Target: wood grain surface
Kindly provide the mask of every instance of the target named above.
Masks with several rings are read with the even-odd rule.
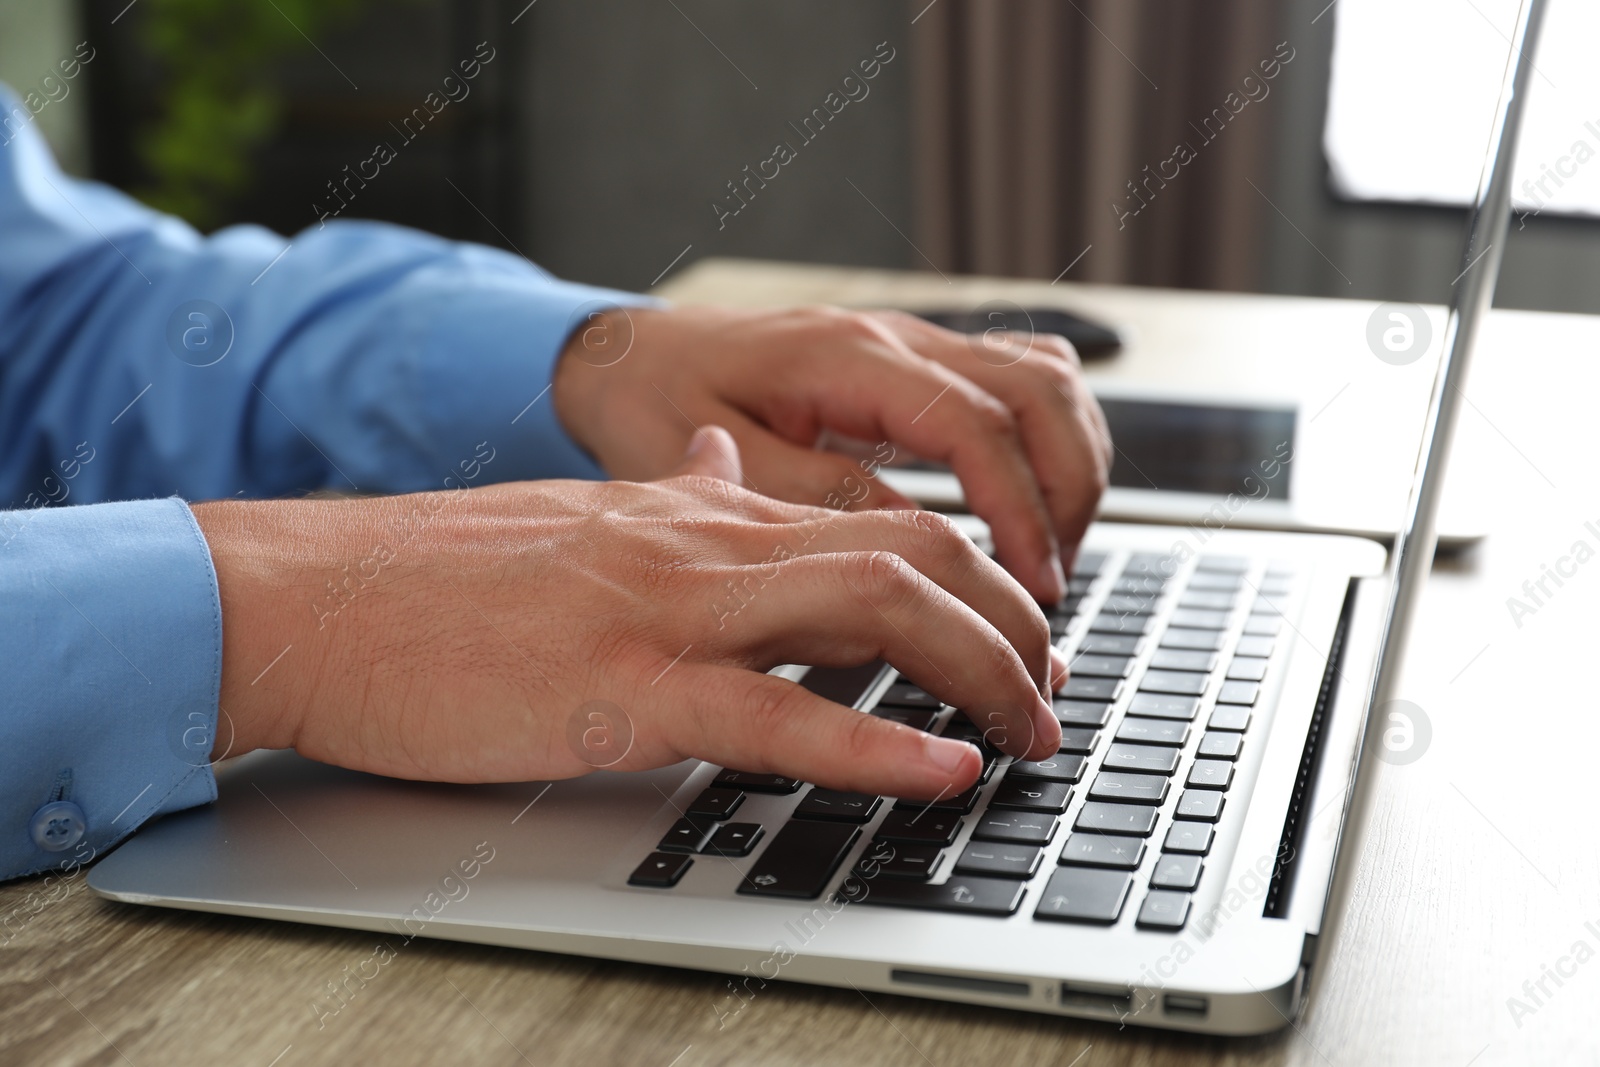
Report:
[[[342,1064],[619,1064],[666,1067],[724,1064],[874,1064],[936,1067],[1257,1064],[1600,1064],[1600,820],[1593,789],[1600,738],[1600,558],[1563,564],[1570,573],[1534,606],[1521,590],[1583,541],[1600,549],[1595,432],[1600,318],[1504,312],[1488,323],[1455,458],[1452,490],[1485,502],[1492,536],[1466,555],[1439,563],[1427,592],[1402,691],[1429,717],[1432,737],[1413,763],[1379,765],[1371,820],[1355,854],[1356,873],[1303,1018],[1274,1036],[1242,1040],[1209,1039],[873,994],[774,983],[719,1023],[727,988],[717,975],[419,940],[389,947],[386,959],[335,1015],[315,1010],[318,996],[379,951],[375,935],[118,905],[95,898],[79,876],[62,883],[31,879],[0,885],[0,1064],[271,1065]],[[666,288],[671,296],[749,301],[900,302],[911,294],[940,299],[956,288],[939,277],[711,263],[697,267]],[[1229,295],[1205,314],[1210,331],[1222,306],[1237,338],[1255,335],[1263,317],[1291,330],[1279,350],[1363,345],[1359,329],[1373,305]],[[1056,287],[961,279],[962,296],[1052,299],[1086,311],[1105,305],[1147,337],[1177,337],[1198,296],[1147,290]],[[1221,380],[1261,355],[1211,338],[1183,373]],[[1177,363],[1178,353],[1139,353],[1137,340],[1125,365]],[[1535,610],[1512,618],[1509,597],[1523,598]],[[1293,376],[1296,360],[1284,359],[1270,373]]]

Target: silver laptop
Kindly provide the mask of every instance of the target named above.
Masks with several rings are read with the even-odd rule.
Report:
[[[1391,552],[1360,538],[1180,527],[1099,525],[1089,534],[1066,599],[1048,613],[1074,673],[1056,704],[1064,739],[1056,757],[1020,763],[987,748],[967,720],[879,663],[848,670],[782,668],[810,689],[868,714],[971,740],[985,752],[986,776],[971,790],[930,803],[828,791],[782,777],[692,762],[643,774],[598,773],[571,781],[463,787],[396,781],[323,766],[286,752],[258,752],[220,770],[218,803],[153,823],[90,871],[89,885],[113,900],[374,931],[391,949],[418,935],[707,970],[730,975],[717,1015],[731,1018],[769,981],[788,980],[1179,1029],[1234,1034],[1274,1031],[1296,1017],[1336,903],[1369,769],[1362,749],[1378,750],[1368,719],[1392,697],[1402,644],[1435,547],[1434,517],[1462,380],[1478,324],[1490,304],[1509,212],[1510,171],[1543,0],[1526,0],[1503,84],[1494,134],[1470,223],[1408,512]]]

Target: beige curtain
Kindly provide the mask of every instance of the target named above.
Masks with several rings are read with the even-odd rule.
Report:
[[[913,24],[914,167],[920,247],[942,268],[965,272],[1054,278],[1081,254],[1068,280],[1244,290],[1260,287],[1258,243],[1265,210],[1275,81],[1265,79],[1260,64],[1282,56],[1277,0],[935,0]]]

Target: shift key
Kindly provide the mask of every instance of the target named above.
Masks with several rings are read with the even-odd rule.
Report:
[[[817,822],[796,820],[788,823],[779,830],[748,872],[738,888],[739,894],[809,899],[818,897],[860,835],[859,827],[846,823]]]

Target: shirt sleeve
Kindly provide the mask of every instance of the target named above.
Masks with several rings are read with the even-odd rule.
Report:
[[[153,815],[207,802],[216,794],[208,761],[216,729],[221,640],[218,592],[208,550],[183,498],[260,497],[317,490],[399,492],[529,478],[604,476],[559,424],[549,394],[554,364],[569,335],[596,310],[646,302],[639,296],[558,281],[521,257],[384,224],[320,220],[291,240],[255,226],[231,227],[208,237],[107,187],[70,178],[56,167],[24,106],[0,85],[0,646],[7,651],[6,700],[0,706],[0,878],[86,862]]]
[[[204,499],[282,495],[324,488],[366,492],[411,491],[487,481],[604,475],[561,427],[548,394],[555,361],[571,333],[592,311],[647,302],[637,295],[562,282],[519,256],[376,222],[318,221],[291,240],[255,226],[234,226],[207,237],[104,186],[74,179],[60,172],[22,106],[0,86],[0,245],[0,506],[24,507],[172,495]]]
[[[216,731],[221,662],[221,607],[210,555],[191,512],[181,500],[165,499],[0,513],[0,643],[7,655],[6,696],[0,724],[0,879],[89,862],[148,818],[215,799],[215,783],[209,764]],[[9,934],[0,919],[0,943]]]

